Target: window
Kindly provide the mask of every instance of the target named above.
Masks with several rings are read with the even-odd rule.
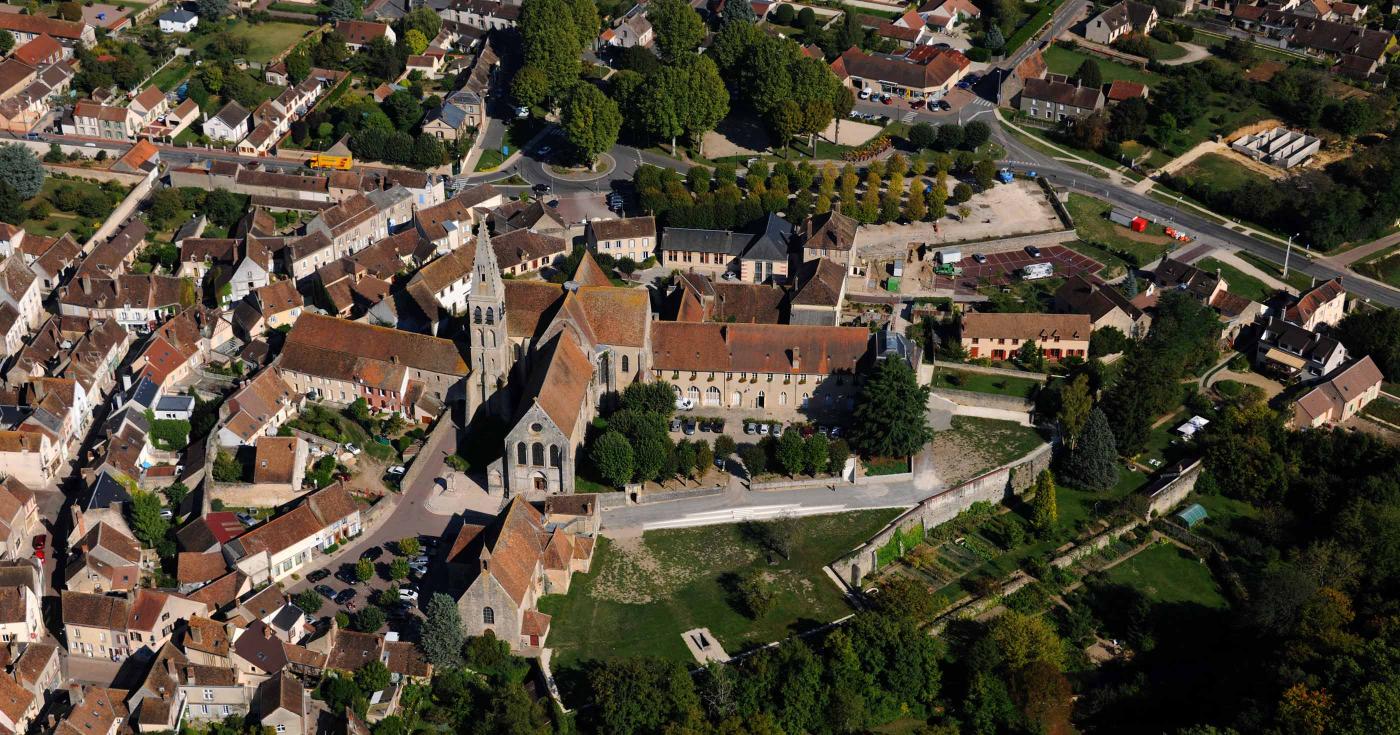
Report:
[[[278,733],[286,733],[286,726],[283,724],[277,724],[275,727],[275,731]]]
[[[630,372],[629,361],[629,356],[624,354],[621,359],[622,371],[624,375]]]
[[[550,445],[550,467],[561,467],[561,450],[559,445]]]
[[[517,464],[523,465],[527,463],[527,450],[525,442],[520,442],[517,446]]]
[[[780,406],[787,406],[787,395],[784,391],[784,393],[780,393],[780,397],[779,400]]]
[[[544,466],[544,444],[536,442],[532,447],[532,464],[538,466]]]
[[[705,405],[714,406],[718,406],[720,403],[721,396],[719,388],[712,386],[706,390]]]
[[[203,699],[206,701],[212,701],[214,698],[214,693],[212,689],[203,689],[202,692]]]
[[[494,618],[494,610],[490,607],[485,607],[483,610],[483,624],[488,625],[493,625],[495,621]]]
[[[488,326],[494,324],[494,310],[491,306],[486,309],[486,318],[485,322]]]
[[[474,315],[474,323],[478,324],[482,323],[482,310],[480,306],[475,308]]]

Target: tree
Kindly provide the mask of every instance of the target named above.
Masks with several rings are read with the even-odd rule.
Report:
[[[0,55],[9,54],[13,49],[15,45],[15,39],[12,33],[8,31],[0,31]]]
[[[351,20],[359,18],[362,12],[361,4],[356,0],[330,0],[329,7],[327,13],[329,19],[334,21],[347,20]],[[221,0],[211,0],[217,2]]]
[[[736,584],[737,595],[742,606],[742,612],[752,619],[756,620],[763,617],[772,610],[775,599],[775,594],[771,587],[765,580],[762,574],[756,571],[752,571],[742,575]]]
[[[925,192],[928,186],[926,181],[921,177],[915,177],[912,181],[904,209],[904,218],[911,222],[918,222],[924,220],[928,214]]]
[[[165,538],[170,528],[169,521],[160,514],[163,509],[159,496],[151,492],[137,490],[131,493],[131,528],[137,539],[147,546],[154,548]]]
[[[952,150],[961,145],[964,135],[962,127],[954,123],[941,124],[937,129],[936,146],[939,150],[947,151]]]
[[[1108,134],[1110,139],[1121,142],[1136,139],[1146,131],[1149,117],[1148,103],[1143,98],[1135,97],[1120,102],[1112,108],[1109,119]]]
[[[1037,476],[1032,504],[1032,515],[1031,520],[1033,527],[1043,534],[1051,530],[1058,521],[1058,515],[1055,482],[1049,469],[1043,471]]]
[[[725,3],[720,19],[722,26],[727,27],[733,24],[753,24],[758,21],[751,5],[746,3]]]
[[[970,200],[974,192],[971,186],[965,183],[959,183],[954,186],[951,197],[954,203],[962,204]]]
[[[800,473],[805,466],[806,462],[804,441],[799,431],[790,431],[785,432],[778,441],[776,451],[776,459],[783,472],[790,476]]]
[[[427,49],[428,41],[420,31],[416,29],[412,29],[407,31],[404,37],[404,44],[407,50],[412,54],[420,54]]]
[[[908,363],[902,360],[892,359],[882,361],[874,373],[861,388],[853,417],[852,442],[866,456],[908,457],[920,451],[932,438],[932,431],[927,422],[927,406],[930,387],[920,385]]]
[[[416,30],[426,39],[434,39],[441,30],[442,20],[440,16],[428,6],[421,6],[410,11],[404,15],[401,21],[401,25],[405,33]]]
[[[622,125],[622,118],[616,103],[607,97],[596,87],[590,84],[579,84],[563,109],[562,121],[566,138],[575,148],[591,169],[598,155],[612,148],[616,141]]]
[[[407,558],[418,556],[422,550],[422,544],[416,536],[408,536],[394,543],[398,554]]]
[[[56,10],[59,18],[69,21],[76,22],[82,20],[82,5],[77,2],[68,1],[59,3]]]
[[[1089,389],[1088,376],[1081,373],[1072,380],[1059,393],[1060,404],[1057,418],[1065,435],[1066,441],[1070,448],[1074,446],[1085,426],[1093,406],[1093,400]]]
[[[525,66],[537,68],[548,82],[551,98],[572,87],[578,80],[584,43],[575,24],[573,11],[567,0],[526,0],[521,4],[518,26],[522,38]]]
[[[751,479],[763,473],[767,470],[768,459],[766,450],[763,446],[755,444],[746,444],[738,449],[739,457]]]
[[[0,148],[0,180],[12,186],[19,197],[26,200],[38,195],[42,189],[46,174],[42,164],[32,151],[20,144],[2,144]]]
[[[399,557],[391,561],[389,567],[389,575],[391,580],[398,581],[405,579],[409,576],[410,568],[407,558]]]
[[[428,661],[438,668],[460,665],[464,636],[459,611],[454,601],[450,596],[436,592],[429,600],[426,609],[426,618],[422,628],[419,645]]]
[[[1103,84],[1102,74],[1098,64],[1094,59],[1086,59],[1080,64],[1073,77],[1083,86],[1095,89],[1101,88]]]
[[[386,617],[383,611],[377,606],[366,604],[363,608],[355,613],[352,617],[352,629],[362,632],[371,633],[378,631],[385,623]]]
[[[1391,382],[1400,382],[1400,310],[1389,306],[1369,309],[1359,309],[1346,316],[1338,325],[1338,337],[1353,354],[1370,356],[1387,380]]]
[[[1100,357],[1125,351],[1131,343],[1128,337],[1118,328],[1111,326],[1105,326],[1094,330],[1091,334],[1089,349],[1089,357]],[[1136,280],[1130,276],[1129,281]]]
[[[1025,369],[1038,371],[1044,369],[1045,361],[1043,349],[1033,340],[1028,340],[1023,342],[1017,354],[1017,360]]]
[[[697,452],[693,443],[685,441],[676,446],[675,459],[678,473],[688,478],[693,478],[695,475],[697,462],[696,460]]]
[[[663,60],[669,62],[676,62],[685,56],[695,54],[704,39],[705,31],[704,23],[693,7],[683,0],[654,0],[648,5],[647,16],[654,30],[657,47]]]
[[[308,614],[315,614],[320,610],[324,602],[324,598],[314,590],[306,589],[294,596],[293,601],[296,606],[304,612]]]
[[[213,22],[221,20],[228,14],[228,0],[197,0],[195,4],[197,13],[202,21],[209,22]]]
[[[974,179],[979,190],[984,190],[992,187],[995,183],[997,171],[995,163],[988,159],[981,159],[975,165],[973,171]]]
[[[699,698],[689,673],[679,662],[655,658],[632,657],[603,660],[588,673],[590,700],[596,704],[600,721],[599,731],[619,735],[636,735],[661,732],[668,726],[682,730],[699,719],[701,714]]]
[[[1095,408],[1089,413],[1083,432],[1078,441],[1067,453],[1062,465],[1062,474],[1065,481],[1081,489],[1100,491],[1110,489],[1118,483],[1119,470],[1114,435],[1102,410]]]
[[[184,483],[177,481],[168,486],[163,490],[170,508],[177,510],[189,493],[189,489]]]
[[[544,105],[552,89],[552,84],[545,72],[534,66],[525,66],[517,72],[511,84],[511,95],[517,105],[525,107],[538,107]]]
[[[727,434],[721,434],[714,439],[714,452],[716,457],[722,459],[726,459],[733,455],[737,448],[734,439]]]
[[[938,133],[934,126],[925,122],[919,122],[912,126],[908,134],[908,139],[911,144],[918,148],[931,148],[938,144]]]
[[[828,451],[829,459],[829,471],[835,474],[842,472],[850,455],[850,451],[849,446],[846,440],[842,438],[838,438],[830,443]]]
[[[1063,663],[1064,651],[1061,641],[1045,618],[1011,611],[999,615],[991,624],[989,634],[1009,670],[1015,671],[1037,662],[1049,663],[1057,668]]]
[[[806,443],[802,448],[802,454],[803,462],[807,469],[807,474],[812,475],[823,474],[831,460],[831,441],[823,435],[818,433],[807,437]]]
[[[967,123],[964,127],[963,146],[971,150],[976,150],[986,143],[990,139],[991,131],[989,125],[981,121],[974,121]]]
[[[354,673],[354,679],[361,692],[367,696],[376,692],[381,691],[388,687],[391,682],[391,675],[385,664],[377,660],[373,660],[357,669]],[[363,612],[373,609],[377,610],[377,608],[367,608]]]
[[[373,578],[374,574],[374,564],[367,559],[359,559],[356,563],[354,571],[356,578],[362,582],[366,582]]]
[[[231,454],[221,449],[216,456],[213,469],[214,480],[220,482],[238,482],[242,480],[243,474],[243,465]]]

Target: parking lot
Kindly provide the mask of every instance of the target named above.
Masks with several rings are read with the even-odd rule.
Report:
[[[392,548],[377,546],[362,553],[363,558],[372,558],[375,573],[369,581],[361,582],[354,576],[359,557],[344,557],[318,570],[311,571],[302,579],[286,587],[286,593],[293,597],[309,589],[318,593],[322,600],[322,606],[312,615],[322,621],[342,612],[352,616],[367,606],[375,605],[379,592],[397,585],[401,589],[410,589],[418,593],[417,598],[408,600],[399,605],[387,606],[379,605],[387,615],[389,628],[401,633],[413,632],[422,621],[421,611],[434,586],[429,581],[431,565],[415,565],[407,579],[396,582],[390,579],[390,565],[397,556]],[[421,554],[431,558],[434,554],[425,543]],[[427,540],[420,537],[420,543]]]
[[[1075,274],[1084,275],[1093,282],[1098,282],[1098,277],[1091,275],[1101,270],[1104,265],[1063,245],[1039,247],[1040,257],[1034,257],[1023,249],[985,254],[986,263],[979,263],[969,254],[955,264],[963,270],[960,276],[932,275],[933,288],[974,291],[981,286],[1004,286],[1018,279],[1020,270],[1033,263],[1052,263],[1054,267],[1053,278],[1065,278]],[[931,257],[923,264],[931,274],[934,264]],[[920,281],[930,280],[927,276]]]

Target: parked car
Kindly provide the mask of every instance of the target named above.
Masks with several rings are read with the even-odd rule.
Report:
[[[409,588],[400,588],[398,592],[401,601],[417,603],[419,597],[417,591]]]
[[[1027,254],[1034,258],[1039,258],[1043,256],[1040,249],[1034,246],[1027,246],[1023,249]]]
[[[839,438],[842,434],[842,429],[838,426],[833,426],[830,430],[830,438]]]
[[[174,514],[172,510],[166,508],[162,508],[159,512],[160,517],[168,520],[173,518]]]
[[[947,111],[951,110],[951,105],[947,101],[941,100],[936,104],[940,110]]]
[[[319,569],[312,572],[307,575],[307,580],[314,583],[322,580],[330,576],[330,572],[324,569]]]
[[[683,424],[683,433],[688,436],[693,435],[696,431],[696,423],[688,421]]]
[[[761,435],[768,435],[770,432],[770,428],[769,424],[765,423],[759,423],[758,426],[758,433]]]
[[[679,432],[682,428],[682,421],[678,418],[673,418],[670,424],[670,431],[675,432]]]
[[[916,99],[910,102],[910,107],[914,109],[918,109],[922,108],[925,103],[925,99]]]
[[[541,146],[537,149],[537,155],[541,157],[545,157],[549,155],[552,151],[552,147],[547,145]]]
[[[336,595],[335,590],[326,584],[315,585],[315,591],[328,599],[334,599]]]
[[[246,512],[241,512],[236,514],[236,519],[240,522],[247,526],[252,526],[257,523],[256,519],[250,514]]]
[[[757,428],[753,422],[745,422],[744,429],[744,434],[754,434],[757,432]]]
[[[544,183],[540,183],[532,186],[532,191],[538,194],[544,194],[549,193],[552,189],[551,185]],[[541,149],[541,156],[544,152],[544,149]]]
[[[976,253],[972,255],[973,261],[979,264],[986,264],[987,260],[986,256],[980,253]]]
[[[379,559],[383,553],[383,547],[376,545],[365,550],[360,556],[361,559],[365,559],[373,562]]]
[[[422,565],[426,566],[429,562],[429,556],[421,554],[409,560],[410,565]]]
[[[344,606],[349,605],[358,593],[353,589],[345,589],[336,594],[333,599],[334,603]]]
[[[353,456],[358,456],[362,450],[358,447],[353,444],[345,444],[345,451],[349,452]]]
[[[783,424],[774,424],[772,427],[772,434],[775,438],[779,438],[783,435],[784,429]]]
[[[348,585],[358,585],[360,582],[354,572],[353,568],[348,565],[335,573],[335,578]]]
[[[387,474],[397,476],[401,476],[405,474],[406,470],[404,466],[400,465],[395,465],[388,468]]]
[[[676,410],[692,410],[695,406],[694,401],[688,398],[681,397],[677,397],[675,401],[675,406]]]
[[[800,427],[799,430],[800,434],[805,438],[810,437],[816,433],[816,429],[809,424],[807,424]]]
[[[522,106],[518,106],[515,110],[515,117],[518,119],[523,119],[529,116],[530,112],[528,107]]]
[[[870,99],[872,95],[872,91],[868,88],[863,88],[859,93],[859,99],[864,100]]]

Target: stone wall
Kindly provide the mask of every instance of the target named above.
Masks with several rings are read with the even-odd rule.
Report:
[[[1154,515],[1159,517],[1165,515],[1183,501],[1192,491],[1203,469],[1203,463],[1199,458],[1183,465],[1175,465],[1164,470],[1164,476],[1160,476],[1143,490],[1149,499],[1149,518]],[[1174,472],[1175,476],[1170,475]]]
[[[1032,401],[1025,398],[1007,395],[938,387],[933,389],[932,393],[945,398],[959,405],[1022,412],[1029,412],[1034,406]]]
[[[136,211],[141,201],[150,191],[155,181],[159,169],[154,168],[143,177],[118,205],[97,230],[88,242],[93,243],[103,242],[114,234],[120,226],[126,222]],[[127,175],[116,173],[117,177]]]
[[[894,520],[869,540],[830,566],[839,579],[850,587],[858,588],[863,577],[877,568],[877,552],[897,534],[920,524],[929,529],[953,519],[959,514],[979,502],[1001,503],[1029,488],[1038,473],[1049,467],[1052,452],[1050,444],[1043,444],[1024,457],[957,486],[946,489],[920,503]]]

